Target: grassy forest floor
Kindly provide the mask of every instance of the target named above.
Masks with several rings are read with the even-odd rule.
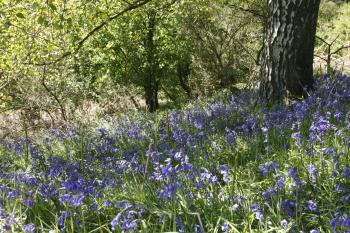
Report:
[[[254,94],[246,92],[238,96],[223,94],[213,98],[195,102],[179,110],[165,111],[152,114],[136,112],[118,118],[102,119],[98,122],[88,124],[78,123],[65,129],[50,129],[46,135],[34,138],[24,137],[13,140],[2,140],[0,146],[0,232],[205,232],[350,232],[350,115],[350,77],[339,75],[335,77],[325,75],[317,80],[317,89],[304,100],[295,100],[286,105],[267,108],[254,101]]]

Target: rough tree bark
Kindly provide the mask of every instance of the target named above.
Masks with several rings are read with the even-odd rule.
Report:
[[[153,112],[157,110],[159,106],[158,99],[159,82],[158,78],[159,70],[159,65],[156,58],[156,48],[154,42],[154,34],[156,30],[156,10],[150,10],[148,14],[148,29],[144,44],[146,52],[146,56],[145,79],[143,85],[145,93],[146,107],[149,112]]]
[[[304,96],[307,92],[303,87],[312,88],[314,82],[313,73],[313,59],[316,29],[320,0],[268,0],[268,7],[269,11],[265,31],[264,47],[262,59],[263,59],[261,69],[262,80],[260,88],[262,97],[269,102],[280,102],[286,97],[290,97]]]

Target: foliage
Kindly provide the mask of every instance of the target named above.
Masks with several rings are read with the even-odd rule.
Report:
[[[348,67],[349,67],[350,61],[349,55],[350,27],[349,25],[350,3],[346,3],[340,2],[336,3],[333,1],[325,1],[321,6],[319,15],[319,19],[318,36],[325,40],[328,43],[334,42],[331,47],[331,51],[336,51],[340,48],[345,47],[344,49],[340,49],[334,56],[332,60],[332,67],[336,70],[342,70],[347,73],[350,71]],[[316,54],[325,58],[328,53],[326,44],[320,40],[317,39]]]
[[[1,226],[3,231],[28,232],[40,231],[49,232],[162,232],[166,231],[179,232],[283,232],[297,231],[312,232],[343,232],[349,229],[349,166],[349,95],[350,78],[345,76],[330,77],[326,75],[318,80],[318,88],[304,101],[295,100],[288,105],[271,108],[255,108],[246,100],[253,99],[254,93],[245,93],[237,98],[226,94],[208,101],[194,103],[182,110],[165,112],[160,114],[136,114],[88,125],[80,124],[69,127],[65,131],[53,129],[44,137],[35,141],[30,138],[2,142],[0,159],[1,195]]]
[[[21,136],[0,140],[0,232],[266,232],[344,232],[349,229],[350,171],[349,153],[350,133],[349,116],[350,78],[344,75],[324,76],[318,79],[315,89],[306,100],[294,100],[284,106],[269,107],[257,101],[255,90],[259,58],[266,8],[264,0],[217,0],[146,1],[141,7],[126,11],[130,5],[144,1],[80,0],[0,0],[0,122],[5,111],[18,119],[17,124],[2,124],[0,130],[4,127],[18,128],[20,124]],[[323,1],[320,13],[319,36],[330,42],[339,35],[336,47],[349,40],[349,3],[334,1]],[[150,80],[154,81],[156,87],[152,87],[163,105],[160,112],[127,111],[130,109],[145,109]],[[43,132],[31,131],[42,119],[46,120]],[[242,89],[248,85],[252,86],[251,90],[232,95],[238,86]],[[324,46],[319,40],[317,51],[324,56]],[[110,17],[121,12],[125,12],[110,22]],[[204,100],[193,100],[187,104],[188,100],[205,96]],[[348,50],[342,50],[338,56],[345,56]],[[105,25],[89,36],[101,23]],[[116,112],[124,112],[116,117],[110,117]],[[166,110],[168,106],[179,110]]]
[[[0,29],[2,33],[0,40],[1,55],[0,72],[1,77],[0,88],[2,99],[1,106],[6,110],[16,109],[33,112],[39,116],[44,112],[54,115],[63,115],[59,112],[65,111],[68,119],[74,116],[74,112],[87,101],[94,101],[103,104],[121,88],[131,90],[123,94],[126,98],[133,97],[144,98],[148,82],[146,78],[150,61],[154,67],[155,78],[159,85],[160,99],[179,105],[190,98],[212,92],[219,88],[245,81],[248,77],[256,74],[255,58],[261,39],[259,35],[258,19],[237,10],[236,6],[249,7],[260,10],[262,1],[249,1],[243,4],[238,1],[185,1],[173,2],[168,0],[153,2],[124,14],[101,29],[82,44],[79,43],[98,25],[112,15],[128,7],[127,2],[85,1],[44,1],[40,0],[30,1],[6,1],[1,1],[0,18]],[[151,62],[147,57],[147,45],[145,41],[149,29],[147,20],[151,10],[156,12]],[[8,96],[12,101],[6,101]]]

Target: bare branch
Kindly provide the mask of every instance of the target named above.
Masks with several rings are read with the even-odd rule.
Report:
[[[240,11],[245,12],[252,14],[252,15],[262,19],[266,19],[266,16],[255,10],[243,8],[243,7],[233,5],[229,5],[229,7],[233,8]]]
[[[339,52],[344,49],[350,48],[350,46],[342,46],[336,50],[335,51],[330,54],[332,55],[337,54]]]
[[[330,43],[330,45],[331,47],[338,38],[339,38],[339,33],[334,40]]]
[[[331,45],[329,43],[322,38],[316,35],[315,37],[320,40],[327,45]]]
[[[324,58],[316,54],[314,54],[314,56],[319,58],[326,62],[327,62],[327,59]]]
[[[65,121],[67,122],[67,118],[64,106],[63,105],[56,94],[49,88],[45,82],[46,74],[46,66],[44,66],[43,71],[42,79],[41,82],[46,91],[55,99],[58,104],[59,105],[62,117],[64,120]]]

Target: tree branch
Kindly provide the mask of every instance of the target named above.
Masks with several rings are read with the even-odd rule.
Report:
[[[329,45],[329,43],[327,42],[322,38],[316,35],[315,38],[316,38],[320,40],[327,45]]]
[[[67,57],[77,53],[83,46],[86,41],[93,35],[105,26],[109,24],[112,21],[123,15],[128,12],[138,8],[152,1],[153,0],[139,0],[133,4],[129,4],[129,6],[123,10],[111,16],[91,30],[82,40],[80,40],[76,47],[73,51],[66,52],[56,59],[52,61],[40,63],[23,63],[29,65],[43,66],[52,65],[57,63],[61,61]]]
[[[243,8],[243,7],[233,5],[229,5],[229,7],[231,7],[235,9],[240,11],[245,12],[252,14],[252,15],[262,19],[266,19],[266,16],[255,10]]]
[[[350,46],[342,46],[330,54],[332,55],[336,54],[340,51],[344,49],[350,48]]]
[[[316,54],[314,54],[314,56],[319,58],[326,62],[327,62],[327,59],[324,58]]]
[[[43,71],[42,79],[41,82],[46,91],[55,99],[59,106],[61,112],[62,118],[63,118],[65,122],[67,122],[67,118],[65,109],[63,105],[56,94],[52,91],[51,90],[46,84],[45,82],[46,74],[46,66],[44,66]]]

